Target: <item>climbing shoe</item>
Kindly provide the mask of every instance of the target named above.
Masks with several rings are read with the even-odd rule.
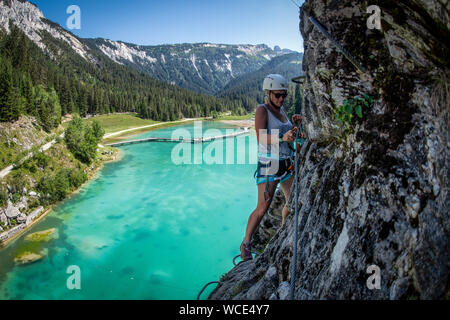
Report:
[[[251,251],[252,250],[251,245],[251,243],[248,243],[244,241],[241,245],[240,249],[241,253],[241,259],[244,261],[252,260],[253,258]]]

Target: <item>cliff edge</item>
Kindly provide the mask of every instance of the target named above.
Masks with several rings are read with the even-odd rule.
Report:
[[[303,72],[306,77],[303,89],[303,111],[307,141],[301,152],[299,182],[299,226],[294,226],[293,215],[265,246],[264,251],[254,260],[241,263],[223,277],[208,299],[288,299],[291,276],[291,263],[296,263],[295,299],[449,299],[450,233],[448,185],[449,171],[449,81],[450,5],[438,0],[370,1],[331,0],[321,1],[307,0],[301,9],[300,26],[305,45]],[[374,103],[362,106],[362,118],[354,115],[348,128],[336,122],[336,111],[363,95],[371,97]],[[337,49],[308,18],[312,16],[318,20],[355,58],[368,71],[362,74]],[[366,11],[369,4],[380,7],[381,30],[368,28],[367,21],[372,15]],[[297,261],[292,261],[295,227],[299,232]],[[374,274],[372,270],[379,270],[379,287],[368,285]]]

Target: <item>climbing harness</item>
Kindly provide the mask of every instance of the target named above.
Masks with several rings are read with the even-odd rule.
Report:
[[[277,160],[272,160],[264,164],[258,161],[258,167],[255,173],[255,179],[258,172],[259,174],[261,169],[265,169],[265,187],[264,198],[266,203],[270,202],[274,195],[270,196],[269,187],[269,175],[267,171],[273,165],[274,161],[278,161],[278,172],[274,175],[278,178],[275,179],[281,181],[284,179],[292,172],[291,168],[293,167],[292,161],[289,157],[289,159]]]
[[[266,168],[266,174],[264,198],[266,203],[269,203],[272,199],[275,193],[271,197],[269,190],[269,176],[267,173],[267,168],[270,168],[272,165],[272,161],[278,161],[278,171],[276,175],[278,180],[282,180],[290,174],[294,172],[294,164],[292,158],[281,160],[273,160],[268,162],[264,164],[265,163],[258,162],[258,167],[254,175],[255,178],[262,168]],[[300,153],[301,145],[298,141],[299,139],[303,139],[304,135],[303,134],[303,130],[296,126],[291,130],[296,132],[295,147],[296,148],[292,147],[291,143],[288,143],[289,148],[295,153]]]
[[[326,30],[322,24],[317,21],[314,17],[310,16],[309,19],[318,29],[320,31],[325,35],[346,58],[360,71],[363,73],[367,73],[367,69],[360,65],[356,60],[340,43]]]

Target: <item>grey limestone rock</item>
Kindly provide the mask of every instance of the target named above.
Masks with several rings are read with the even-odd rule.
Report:
[[[255,260],[243,263],[231,270],[211,295],[209,299],[285,299],[290,281],[292,263],[296,264],[295,299],[444,299],[450,296],[450,271],[449,166],[449,92],[441,89],[448,83],[449,61],[446,53],[449,49],[448,9],[439,0],[415,1],[410,0],[379,2],[382,13],[382,30],[368,30],[367,25],[366,3],[344,0],[308,1],[302,6],[300,27],[305,43],[303,70],[305,77],[303,103],[304,126],[307,142],[303,147],[299,163],[299,225],[295,226],[292,214],[283,228],[258,231],[258,235],[271,235],[269,239],[264,238],[263,252]],[[344,131],[335,120],[335,110],[343,101],[366,93],[375,99],[373,106],[363,109],[363,119],[353,119],[350,131]],[[308,19],[314,16],[368,71],[362,75]],[[379,269],[380,289],[371,289],[367,284],[371,265]],[[299,231],[297,261],[292,261],[295,227]],[[269,270],[276,270],[277,281],[263,280]],[[263,222],[259,228],[268,228]]]
[[[13,205],[9,200],[8,203],[5,213],[6,215],[9,219],[14,219],[18,217],[20,215],[20,211],[14,206]]]
[[[3,213],[2,209],[0,209],[0,222],[5,226],[9,225],[8,224],[8,219],[4,212]]]

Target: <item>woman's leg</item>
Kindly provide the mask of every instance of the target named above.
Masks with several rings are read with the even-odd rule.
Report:
[[[248,222],[244,241],[249,244],[255,231],[262,219],[265,214],[268,210],[270,206],[278,184],[278,182],[269,182],[269,188],[270,201],[266,202],[264,196],[266,188],[266,184],[264,183],[258,185],[258,200],[257,207],[250,216]]]
[[[289,209],[287,205],[289,200],[290,196],[291,189],[294,181],[294,177],[291,177],[291,178],[281,183],[281,187],[285,196],[286,202],[286,204],[283,209],[282,214],[282,226],[284,226],[286,219],[289,214]]]

